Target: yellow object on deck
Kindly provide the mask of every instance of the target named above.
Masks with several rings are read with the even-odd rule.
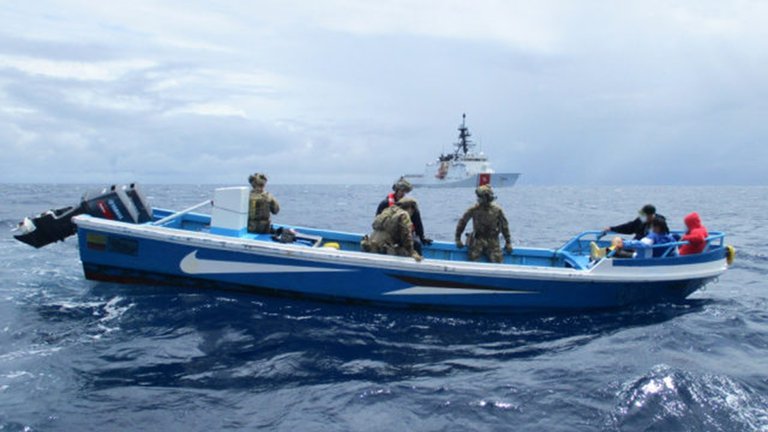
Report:
[[[337,242],[325,242],[322,247],[326,248],[330,248],[334,249],[339,250],[341,249],[340,244]]]
[[[606,255],[606,250],[603,248],[599,247],[597,243],[593,241],[593,242],[590,243],[590,258],[592,261],[596,261],[605,257]]]

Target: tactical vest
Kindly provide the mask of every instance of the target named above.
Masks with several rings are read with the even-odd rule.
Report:
[[[399,219],[405,211],[395,206],[386,209],[376,217],[372,225],[375,232],[380,233],[385,233],[390,239],[397,235],[400,224]]]
[[[388,207],[392,207],[396,205],[397,201],[396,194],[393,192],[387,195],[387,199]],[[411,225],[411,231],[415,233],[415,227],[413,223]]]
[[[249,215],[248,226],[250,232],[259,232],[263,233],[269,231],[270,219],[270,206],[271,198],[268,193],[264,192],[259,193],[253,192],[250,194],[249,207]]]
[[[270,202],[271,200],[269,194],[265,192],[260,193],[251,193],[250,197],[249,216],[255,219],[260,220],[268,220],[270,217]]]
[[[473,213],[473,233],[476,238],[481,239],[498,238],[500,231],[500,209],[494,205],[490,205],[489,207],[485,207],[478,205]]]

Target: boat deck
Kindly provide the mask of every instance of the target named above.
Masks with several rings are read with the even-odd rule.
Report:
[[[589,258],[590,243],[595,242],[602,247],[610,246],[609,240],[603,240],[602,231],[586,231],[571,239],[558,249],[518,247],[510,254],[504,254],[504,262],[500,265],[530,266],[584,270],[590,269],[594,264]],[[361,252],[360,243],[362,236],[358,234],[324,230],[306,227],[273,224],[275,228],[294,229],[298,234],[294,245],[309,247],[322,247],[328,243],[336,243],[341,251]],[[451,261],[467,261],[467,248],[459,249],[452,243],[435,241],[432,245],[423,247],[424,259]],[[196,213],[187,213],[163,223],[164,227],[196,232],[210,232],[210,216]],[[674,252],[681,243],[674,243],[657,247],[665,247],[665,256],[660,258],[621,260],[630,261],[638,265],[658,265],[662,262],[680,261],[681,257],[676,256]],[[704,255],[711,253],[722,253],[724,235],[720,233],[711,233],[707,249]],[[251,239],[255,241],[276,242],[270,234],[260,234],[246,233],[237,237],[239,239]],[[157,221],[172,215],[172,211],[161,209],[154,209],[154,220]]]

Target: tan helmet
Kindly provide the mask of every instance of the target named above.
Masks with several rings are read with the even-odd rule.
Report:
[[[413,208],[411,209],[417,210],[418,209],[418,205],[417,200],[411,197],[404,197],[399,200],[398,200],[396,204],[401,208],[406,209]]]
[[[492,201],[496,198],[490,185],[483,185],[476,188],[476,194],[478,198],[483,200]]]
[[[405,178],[401,177],[398,181],[394,183],[392,187],[393,191],[397,192],[398,190],[402,190],[407,193],[412,191],[413,187],[411,183],[407,180]]]
[[[261,173],[256,173],[249,176],[248,180],[251,185],[255,187],[256,186],[263,186],[267,183],[268,179],[266,175]]]

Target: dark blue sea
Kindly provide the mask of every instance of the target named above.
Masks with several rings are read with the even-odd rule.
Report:
[[[710,229],[726,231],[739,253],[732,270],[685,302],[624,310],[566,314],[488,315],[407,311],[210,291],[96,283],[84,280],[74,239],[38,250],[15,241],[9,231],[23,216],[77,202],[81,194],[94,186],[50,185],[0,185],[0,326],[0,431],[214,431],[218,430],[349,431],[768,431],[768,226],[768,187],[517,187],[498,192],[500,204],[507,210],[516,244],[556,248],[575,233],[629,220],[644,203],[651,202],[679,229],[686,213],[696,209]],[[278,222],[362,232],[368,230],[377,202],[388,192],[387,186],[273,186],[282,206]],[[428,235],[437,239],[452,240],[454,226],[463,209],[473,202],[472,190],[416,190]],[[153,206],[180,209],[210,197],[212,186],[144,186]]]

